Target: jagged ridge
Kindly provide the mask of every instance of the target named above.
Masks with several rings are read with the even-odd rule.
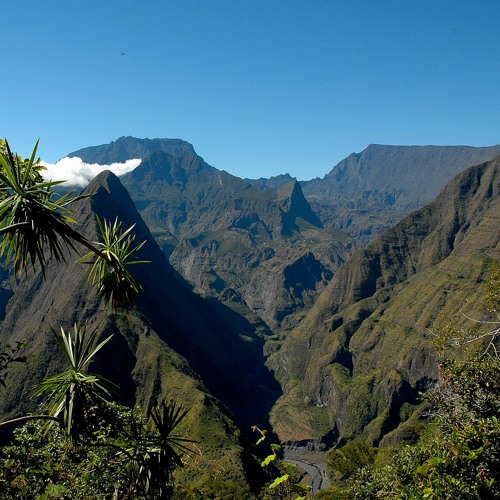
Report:
[[[0,412],[7,417],[35,409],[37,402],[31,399],[32,389],[35,384],[61,367],[64,363],[50,333],[49,327],[70,329],[75,321],[86,322],[89,329],[98,329],[100,339],[110,334],[115,336],[91,368],[102,373],[121,387],[122,401],[131,405],[138,404],[146,410],[160,398],[177,400],[190,409],[185,429],[191,438],[200,439],[206,462],[226,470],[229,478],[244,483],[243,449],[239,432],[227,407],[231,408],[239,421],[246,424],[264,418],[277,388],[263,363],[262,341],[255,333],[252,325],[240,318],[221,313],[221,305],[215,307],[195,295],[181,283],[140,217],[132,201],[116,176],[108,172],[97,177],[86,189],[95,195],[75,204],[75,219],[79,221],[78,229],[92,239],[96,239],[95,214],[111,221],[117,216],[126,227],[135,224],[134,231],[139,241],[148,241],[137,257],[153,263],[136,268],[144,289],[129,316],[116,316],[107,309],[87,282],[86,266],[78,263],[74,254],[60,265],[52,261],[48,263],[46,280],[37,272],[13,286],[0,329],[0,343],[25,338],[31,345],[28,355],[29,364],[13,371],[9,386],[0,403]],[[249,411],[249,401],[261,400],[260,408],[253,405]]]

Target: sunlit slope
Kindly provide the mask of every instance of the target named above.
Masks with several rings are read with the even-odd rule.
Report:
[[[393,226],[405,216],[431,202],[453,177],[469,167],[491,160],[500,154],[500,145],[487,147],[455,146],[404,146],[372,144],[360,153],[353,153],[339,163],[323,178],[305,182],[303,187],[305,195],[319,215],[325,227],[334,227],[343,230],[363,244],[367,244],[383,231]]]
[[[431,340],[442,315],[460,323],[464,318],[460,311],[470,316],[480,317],[482,308],[480,298],[484,292],[484,281],[489,261],[500,258],[500,160],[497,160],[469,169],[452,180],[434,202],[404,219],[397,226],[383,234],[365,249],[357,251],[349,262],[341,268],[308,315],[286,340],[282,350],[275,355],[270,363],[284,387],[285,393],[278,401],[272,412],[273,424],[281,439],[287,441],[322,440],[331,443],[363,434],[375,442],[395,432],[404,435],[404,422],[411,418],[420,391],[425,390],[438,376]]]

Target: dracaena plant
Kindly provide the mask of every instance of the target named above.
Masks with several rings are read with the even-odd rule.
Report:
[[[4,154],[0,154],[0,233],[4,236],[0,247],[2,254],[6,253],[8,260],[12,259],[16,273],[27,270],[29,266],[35,267],[37,263],[41,266],[42,272],[45,273],[45,255],[48,249],[50,255],[58,261],[64,260],[65,252],[64,246],[74,248],[75,235],[68,223],[76,222],[69,216],[68,205],[81,197],[72,197],[70,193],[55,200],[53,188],[62,181],[44,182],[41,173],[42,167],[36,157],[38,141],[29,160],[23,160],[11,151],[8,142],[5,142]]]
[[[134,297],[141,289],[140,283],[128,269],[128,265],[146,262],[133,260],[133,254],[141,248],[144,243],[131,248],[135,237],[131,234],[132,228],[123,231],[119,222],[112,224],[97,220],[103,242],[93,243],[71,227],[76,221],[72,219],[69,205],[89,195],[75,196],[71,192],[59,197],[55,196],[54,188],[65,181],[43,181],[42,174],[44,168],[36,157],[38,146],[38,141],[29,160],[24,160],[19,156],[13,154],[7,141],[0,141],[0,233],[3,237],[0,247],[0,256],[6,255],[8,261],[13,261],[15,273],[27,272],[30,267],[34,269],[39,265],[44,276],[47,258],[52,256],[57,262],[64,261],[68,250],[76,250],[75,245],[79,243],[91,251],[86,256],[94,255],[96,260],[91,272],[91,280],[103,295],[106,301],[111,301],[114,310],[126,309]]]
[[[71,442],[77,443],[85,432],[87,424],[87,412],[91,405],[103,401],[108,401],[116,386],[100,374],[88,373],[87,369],[89,364],[97,353],[111,338],[111,335],[94,347],[97,331],[87,336],[86,327],[75,324],[72,332],[66,333],[62,327],[60,336],[53,329],[52,332],[67,362],[66,370],[38,384],[35,389],[35,396],[49,395],[49,414],[53,417],[61,420]]]
[[[166,499],[172,496],[173,472],[179,467],[183,466],[181,453],[197,453],[188,445],[196,441],[181,436],[176,431],[188,412],[172,401],[168,402],[162,401],[160,405],[154,408],[151,413],[149,422],[141,417],[132,416],[128,429],[123,436],[123,442],[119,449],[118,455],[121,459],[129,474],[132,489],[141,494],[141,498]]]
[[[97,223],[103,241],[95,243],[99,253],[92,251],[82,257],[81,261],[97,256],[89,272],[89,279],[98,290],[107,302],[111,302],[116,310],[126,308],[133,298],[142,288],[140,282],[128,269],[129,265],[149,263],[149,261],[134,260],[134,256],[146,242],[134,246],[135,236],[131,234],[135,224],[123,232],[120,222],[116,218],[113,224],[97,217]]]

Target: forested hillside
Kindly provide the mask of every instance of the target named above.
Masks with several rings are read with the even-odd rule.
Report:
[[[75,323],[86,324],[88,330],[98,332],[98,340],[113,334],[112,339],[96,358],[91,367],[119,386],[118,401],[132,407],[138,404],[146,413],[160,401],[173,399],[190,411],[181,428],[182,433],[200,442],[201,460],[192,481],[209,482],[211,468],[226,469],[236,488],[245,487],[247,479],[245,442],[235,421],[235,417],[243,427],[266,417],[266,405],[270,405],[279,389],[264,364],[262,353],[263,339],[256,334],[254,328],[240,317],[229,323],[228,316],[195,295],[179,281],[141,219],[127,193],[114,175],[107,172],[95,179],[86,190],[94,195],[74,204],[74,216],[79,222],[78,229],[90,239],[97,239],[95,216],[108,220],[118,217],[127,228],[135,223],[134,232],[138,239],[147,241],[137,257],[152,262],[139,268],[137,275],[144,287],[133,309],[127,314],[113,313],[87,281],[86,266],[77,261],[78,255],[72,252],[62,264],[51,260],[47,264],[44,278],[40,271],[22,276],[19,281],[4,282],[4,290],[10,297],[2,319],[0,338],[2,345],[22,340],[28,343],[26,354],[29,363],[12,367],[1,402],[1,412],[4,419],[36,411],[41,399],[33,399],[34,385],[60,370],[64,365],[64,357],[59,354],[50,327],[71,330]],[[248,423],[247,406],[254,400],[262,401],[252,414],[252,422]]]

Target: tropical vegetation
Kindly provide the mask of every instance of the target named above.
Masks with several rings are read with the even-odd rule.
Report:
[[[0,427],[25,425],[15,431],[14,442],[0,451],[0,494],[5,498],[170,498],[173,490],[173,471],[182,465],[181,453],[191,451],[186,444],[192,441],[176,434],[176,429],[188,412],[175,403],[163,401],[145,417],[139,412],[112,403],[112,394],[119,388],[99,374],[88,373],[88,366],[111,337],[106,338],[97,344],[96,331],[88,335],[85,325],[74,324],[73,332],[52,333],[67,362],[67,368],[37,385],[35,395],[49,397],[40,415],[30,415],[1,423]],[[146,263],[134,257],[143,244],[134,245],[133,226],[123,231],[120,222],[96,221],[103,241],[91,242],[70,226],[76,222],[71,218],[70,204],[81,198],[70,193],[57,197],[54,189],[61,181],[44,181],[42,175],[43,168],[36,156],[38,142],[28,160],[13,154],[7,141],[0,142],[0,233],[3,237],[0,252],[8,266],[11,262],[16,274],[40,267],[44,277],[47,259],[52,258],[57,262],[64,261],[68,251],[80,244],[90,250],[81,260],[94,258],[88,278],[115,312],[127,309],[142,286],[129,269],[130,265]],[[0,356],[0,383],[4,386],[8,368],[13,363],[26,361],[24,342],[17,342],[14,347],[6,346]]]
[[[34,395],[45,399],[38,415],[30,415],[2,423],[0,427],[15,426],[12,442],[0,450],[0,498],[125,498],[234,498],[237,490],[237,498],[311,498],[310,489],[302,484],[298,467],[281,459],[281,446],[269,442],[265,431],[254,427],[259,436],[257,444],[269,448],[260,461],[262,468],[268,471],[267,483],[260,493],[250,491],[248,484],[224,484],[224,474],[212,475],[212,484],[174,486],[174,472],[184,465],[186,456],[197,454],[194,441],[185,438],[179,430],[188,412],[173,401],[161,401],[147,411],[119,405],[112,401],[119,388],[100,374],[90,372],[94,358],[105,349],[111,337],[101,338],[84,324],[75,323],[72,330],[52,330],[53,337],[66,362],[66,367],[35,386]],[[418,436],[418,441],[393,447],[370,439],[370,434],[346,436],[345,445],[334,450],[328,456],[329,475],[334,487],[318,494],[317,498],[500,498],[500,360],[498,353],[500,310],[500,269],[498,265],[492,268],[487,295],[487,315],[479,320],[468,318],[475,328],[463,330],[448,323],[439,333],[434,343],[439,360],[440,384],[422,396],[423,405],[404,421],[414,425],[413,437]],[[58,181],[45,181],[42,177],[43,168],[36,156],[37,146],[28,160],[13,154],[7,142],[0,142],[0,254],[17,275],[40,268],[44,277],[48,259],[63,262],[71,251],[83,246],[88,251],[80,260],[91,261],[89,280],[115,314],[127,310],[142,286],[129,267],[144,262],[136,257],[144,243],[134,244],[133,227],[123,230],[121,222],[95,218],[100,241],[90,241],[75,229],[71,203],[82,198],[71,193],[57,197],[55,191]],[[29,352],[24,342],[17,342],[0,352],[0,383],[3,387],[12,364],[29,362]],[[358,403],[370,397],[369,393],[360,391],[352,408],[359,412]],[[324,420],[324,428],[331,427],[331,422]],[[401,413],[411,412],[402,406]]]

